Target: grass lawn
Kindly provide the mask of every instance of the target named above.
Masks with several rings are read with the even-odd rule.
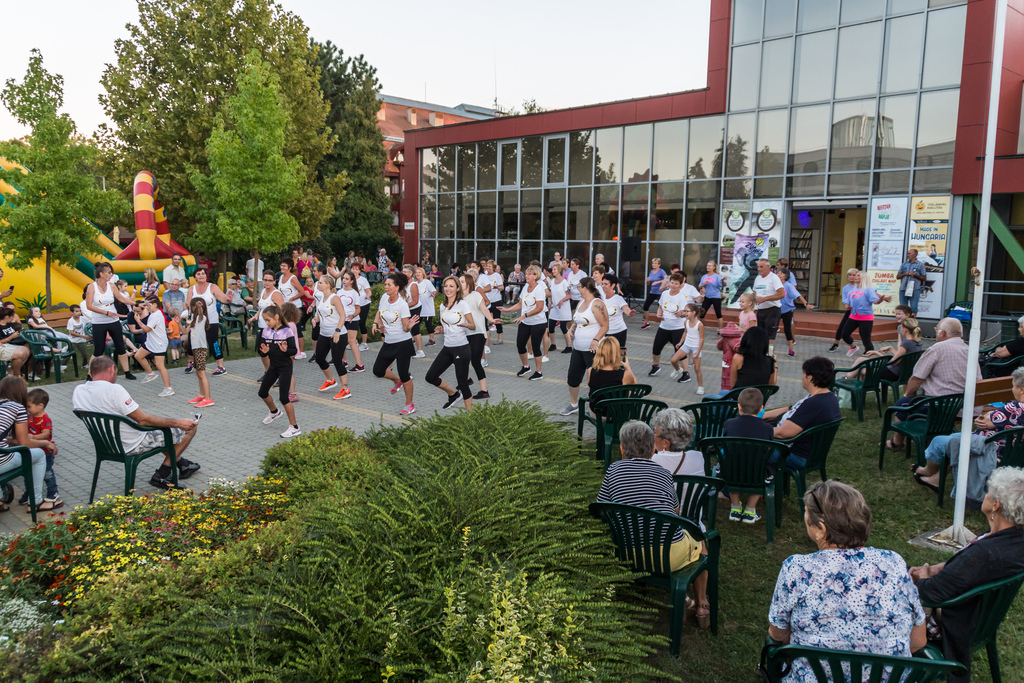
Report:
[[[817,548],[808,537],[794,494],[784,502],[781,529],[776,529],[773,546],[766,546],[764,520],[752,526],[728,521],[728,504],[719,500],[717,526],[722,535],[719,635],[715,636],[687,624],[683,633],[680,658],[676,662],[666,651],[655,657],[655,665],[683,681],[758,681],[756,666],[768,627],[767,614],[780,566],[789,555],[813,553]],[[877,456],[881,422],[870,404],[864,424],[858,423],[855,411],[843,411],[845,419],[828,459],[828,475],[858,488],[864,495],[874,517],[869,545],[898,551],[910,566],[944,561],[950,555],[909,545],[907,541],[923,532],[952,524],[953,507],[951,499],[941,509],[937,507],[935,494],[915,483],[909,473],[909,462],[901,454],[887,453],[883,472],[877,469]],[[999,651],[1003,682],[1024,681],[1024,598],[1019,597],[1000,630]],[[972,681],[991,681],[986,655],[976,654],[972,670]],[[982,533],[989,529],[983,513],[968,511],[966,524],[973,532]],[[668,636],[667,610],[661,609],[656,631]],[[667,600],[665,593],[652,589],[649,594],[653,600]],[[819,479],[817,473],[809,477],[809,484]]]

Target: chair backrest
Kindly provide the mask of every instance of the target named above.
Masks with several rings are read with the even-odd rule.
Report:
[[[881,375],[883,371],[892,359],[891,355],[880,356],[864,362],[856,367],[863,368],[865,373],[863,378],[864,386],[867,390],[873,390],[879,388]]]
[[[1000,466],[1024,467],[1024,427],[1000,431],[986,439],[986,443],[1002,441],[1004,442],[1000,460]]]
[[[613,541],[616,546],[616,556],[621,560],[629,562],[634,570],[664,577],[671,575],[671,550],[672,540],[679,529],[683,529],[699,542],[704,541],[704,535],[697,524],[687,519],[675,515],[660,513],[640,507],[613,503],[594,502],[590,506],[590,513],[601,518],[610,526]]]
[[[704,439],[700,442],[700,449],[704,453],[706,464],[712,457],[717,458],[720,467],[718,475],[728,486],[742,488],[758,488],[765,486],[768,464],[774,453],[779,452],[779,462],[784,462],[789,453],[789,446],[781,442],[768,440],[739,437],[715,437]]]
[[[941,607],[949,607],[974,600],[978,601],[977,611],[978,619],[971,637],[971,651],[994,640],[998,630],[1024,581],[1024,572],[1007,578],[977,587],[952,600],[942,603]],[[926,605],[930,607],[940,605]]]
[[[618,398],[601,400],[600,406],[603,412],[603,418],[604,424],[610,427],[616,436],[623,425],[630,420],[637,420],[649,424],[652,417],[658,412],[669,407],[664,402],[650,399],[638,398]]]
[[[738,416],[738,405],[735,400],[730,401],[724,400],[695,403],[682,406],[681,409],[691,414],[694,430],[694,434],[691,445],[698,445],[704,439],[723,436],[725,421]]]
[[[951,673],[966,674],[965,666],[956,662],[918,658],[870,654],[797,645],[787,645],[769,648],[765,667],[768,679],[773,683],[784,681],[795,659],[810,666],[817,681],[845,681],[849,683],[881,683],[888,681],[907,683],[928,683]]]
[[[898,366],[900,370],[899,384],[904,385],[908,383],[912,375],[917,362],[923,354],[924,350],[913,352],[905,354],[897,360]]]
[[[33,355],[38,356],[47,355],[49,352],[44,351],[44,346],[49,344],[52,346],[53,341],[47,341],[48,335],[42,331],[25,328],[21,330],[21,336],[28,344]]]
[[[928,405],[927,416],[927,430],[929,436],[942,435],[952,433],[957,416],[963,407],[964,398],[963,394],[949,394],[926,398],[921,403]]]
[[[722,478],[693,475],[673,475],[678,500],[680,501],[679,516],[697,523],[704,523],[707,529],[714,528],[717,505],[717,493],[725,489],[725,482]]]
[[[146,428],[142,427],[129,418],[112,414],[74,410],[74,414],[84,422],[93,440],[98,455],[107,455],[120,456],[124,454],[125,450],[122,440],[120,426],[124,424],[140,431],[146,431]]]
[[[742,387],[738,387],[731,390],[724,396],[719,398],[713,397],[705,397],[702,402],[725,401],[737,401],[740,393],[748,388],[753,388],[759,390],[762,394],[764,405],[767,405],[769,398],[779,391],[779,387],[776,385],[763,384],[765,385],[751,385]]]
[[[625,399],[642,398],[650,394],[653,386],[644,384],[634,384],[632,385],[620,385],[604,387],[591,392],[588,398],[591,408],[595,408],[600,401],[608,399]]]
[[[835,437],[844,418],[815,426],[804,430],[791,440],[786,440],[786,443],[791,444],[795,442],[809,440],[809,450],[806,460],[805,468],[809,470],[814,469],[819,469],[821,465],[826,459]]]

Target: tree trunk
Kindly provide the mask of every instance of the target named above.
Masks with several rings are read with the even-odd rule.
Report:
[[[46,313],[52,313],[51,286],[51,252],[49,248],[44,248],[45,256],[45,297]]]
[[[227,280],[226,276],[227,270],[227,252],[224,250],[218,250],[216,259],[217,265],[217,281],[222,290],[227,290]]]

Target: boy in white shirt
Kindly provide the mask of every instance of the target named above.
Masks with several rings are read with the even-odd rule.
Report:
[[[85,327],[88,322],[82,314],[81,306],[77,305],[72,305],[70,309],[72,316],[67,322],[66,326],[67,332],[73,346],[77,351],[82,363],[83,369],[87,369],[91,358],[91,349],[92,339],[85,334]]]
[[[154,295],[145,298],[144,304],[147,314],[145,321],[136,323],[147,335],[143,346],[136,351],[135,358],[147,374],[142,380],[142,383],[153,381],[159,375],[164,384],[164,388],[157,397],[166,397],[174,395],[174,391],[170,384],[169,374],[167,370],[165,361],[168,343],[166,320],[160,306],[160,299]],[[152,356],[158,371],[152,371],[148,360]]]

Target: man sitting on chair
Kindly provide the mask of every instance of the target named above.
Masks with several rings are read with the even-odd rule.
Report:
[[[116,368],[113,360],[105,355],[92,358],[89,367],[90,380],[80,385],[73,392],[73,408],[77,410],[126,416],[142,426],[171,428],[178,467],[178,479],[187,479],[200,469],[200,465],[181,457],[196,434],[197,422],[189,419],[171,419],[152,416],[144,412],[124,388],[116,383]],[[127,454],[140,453],[163,445],[163,433],[155,431],[142,432],[122,424],[120,430],[122,444]],[[152,486],[163,489],[175,488],[171,476],[170,456],[165,456],[164,461],[149,481]]]

